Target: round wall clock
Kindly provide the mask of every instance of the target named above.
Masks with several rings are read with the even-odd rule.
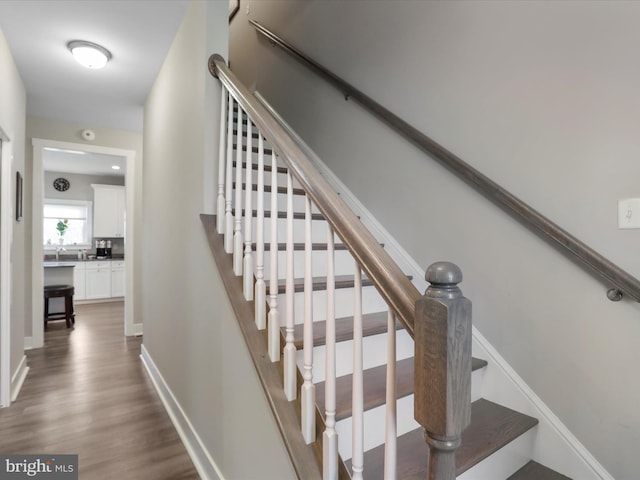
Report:
[[[53,183],[54,188],[58,191],[63,192],[69,189],[70,185],[70,182],[66,179],[61,177],[56,179],[55,179]]]

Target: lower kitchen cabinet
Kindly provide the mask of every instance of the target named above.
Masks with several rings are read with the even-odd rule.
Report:
[[[74,288],[74,300],[82,300],[86,299],[86,273],[85,264],[82,262],[76,262],[75,265],[73,274]]]
[[[74,300],[94,300],[125,297],[125,260],[106,260],[104,261],[92,261],[74,262],[75,266],[73,274],[74,286]]]
[[[85,299],[102,299],[111,297],[111,262],[107,261],[98,261],[94,262],[87,262],[85,265],[85,282],[86,294]]]
[[[115,260],[111,262],[111,297],[125,297],[125,261],[115,261]]]

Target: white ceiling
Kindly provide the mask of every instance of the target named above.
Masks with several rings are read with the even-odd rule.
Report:
[[[43,153],[43,169],[46,171],[92,175],[125,176],[126,170],[126,157],[101,154],[90,153],[78,151],[45,149]],[[119,166],[120,170],[114,170],[111,166]]]
[[[101,127],[142,132],[143,105],[189,4],[189,0],[0,0],[0,28],[7,40],[27,91],[27,114],[31,116],[54,119],[69,123],[77,123],[87,127]],[[65,45],[72,40],[84,40],[100,44],[112,52],[113,59],[101,70],[86,69],[75,62]]]

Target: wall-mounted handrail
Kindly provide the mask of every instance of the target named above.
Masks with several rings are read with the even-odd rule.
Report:
[[[415,304],[421,294],[375,238],[316,169],[312,161],[278,122],[230,70],[221,56],[216,54],[209,57],[209,71],[220,80],[257,127],[279,157],[283,159],[293,175],[355,258],[367,276],[376,286],[378,291],[413,337],[415,310]]]
[[[256,30],[285,51],[327,80],[343,93],[347,99],[353,98],[399,133],[412,142],[504,210],[557,248],[567,256],[584,266],[602,279],[607,286],[612,287],[607,294],[608,298],[615,301],[622,299],[622,293],[640,302],[640,281],[579,240],[534,209],[427,136],[350,84],[343,80],[332,72],[256,21],[248,20]]]

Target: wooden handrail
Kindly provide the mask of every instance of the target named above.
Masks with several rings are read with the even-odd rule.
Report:
[[[261,34],[308,67],[326,79],[343,93],[347,99],[353,98],[403,136],[408,139],[505,211],[546,240],[569,258],[576,261],[602,279],[607,286],[613,287],[607,293],[608,298],[615,301],[622,299],[622,293],[640,302],[640,281],[579,240],[521,200],[484,175],[467,163],[350,84],[343,80],[280,37],[256,21],[249,20],[250,24]]]
[[[386,302],[413,337],[414,325],[415,304],[421,294],[374,237],[317,170],[308,156],[286,132],[276,119],[271,116],[268,111],[236,77],[227,66],[225,61],[220,55],[214,54],[209,59],[209,71],[220,80],[267,140],[275,152],[284,162],[342,241],[348,248],[367,276],[374,284]]]

